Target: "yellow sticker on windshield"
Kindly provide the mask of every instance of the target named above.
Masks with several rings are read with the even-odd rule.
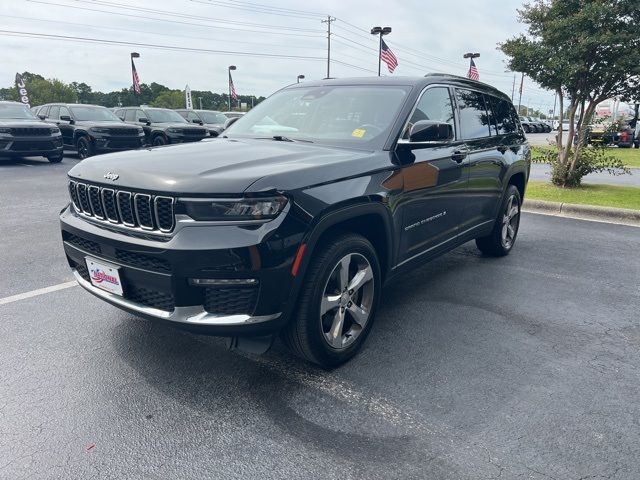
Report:
[[[363,138],[366,132],[366,130],[362,129],[355,129],[354,131],[353,129],[351,136],[359,138]]]

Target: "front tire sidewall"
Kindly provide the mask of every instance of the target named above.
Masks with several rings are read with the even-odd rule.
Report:
[[[87,137],[83,136],[77,140],[77,149],[78,155],[81,160],[88,158],[93,155],[93,150],[91,142]]]
[[[303,294],[294,322],[298,323],[297,327],[305,341],[305,357],[314,362],[326,368],[331,368],[339,365],[347,361],[355,355],[364,343],[372,328],[378,308],[381,291],[381,268],[375,250],[368,240],[358,235],[350,235],[337,239],[326,247],[312,262],[308,270],[308,274],[303,285]],[[321,301],[327,281],[336,264],[346,255],[351,253],[357,253],[363,255],[368,261],[373,271],[374,293],[370,316],[364,328],[352,344],[345,348],[338,350],[331,347],[325,339],[320,316]]]

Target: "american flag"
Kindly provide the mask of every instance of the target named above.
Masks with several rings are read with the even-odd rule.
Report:
[[[237,100],[238,100],[238,96],[236,92],[232,78],[230,72],[229,74],[229,85],[230,95],[232,99]]]
[[[133,84],[134,93],[139,94],[141,93],[140,84],[140,80],[132,57],[131,62],[132,70]]]
[[[381,60],[385,62],[387,65],[389,72],[392,73],[398,65],[398,62],[397,58],[385,42],[381,38],[381,49],[380,56]]]
[[[473,60],[473,58],[471,58],[470,63],[470,67],[467,76],[470,79],[478,81],[479,79],[479,73]]]

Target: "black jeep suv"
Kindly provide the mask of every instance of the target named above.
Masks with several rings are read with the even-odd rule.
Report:
[[[223,131],[228,118],[222,113],[218,111],[204,110],[199,110],[179,109],[175,111],[178,113],[189,122],[205,126],[209,132],[209,136],[216,137]]]
[[[473,239],[482,252],[491,256],[504,256],[512,250],[518,232],[521,204],[530,170],[530,150],[513,106],[506,95],[487,85],[459,77],[435,74],[419,78],[375,78],[328,80],[295,84],[278,92],[243,116],[219,137],[207,142],[122,153],[76,165],[69,173],[70,204],[61,212],[62,236],[67,259],[80,285],[101,299],[131,313],[195,331],[233,338],[231,344],[242,348],[268,345],[276,331],[296,353],[323,366],[335,366],[352,357],[364,342],[372,327],[384,284],[402,272]]]
[[[142,129],[138,127],[133,127],[125,124],[108,109],[102,106],[82,104],[56,104],[45,104],[36,111],[39,117],[57,125],[62,133],[64,145],[67,149],[75,149],[82,160],[98,153],[102,153],[141,148],[143,144],[144,135]]]
[[[207,129],[199,125],[190,124],[181,115],[174,111],[169,109],[144,107],[127,107],[116,109],[115,113],[118,117],[128,123],[141,126],[144,130],[147,145],[159,146],[167,144],[183,143],[200,141],[208,135]]]
[[[0,157],[18,158],[25,156],[45,156],[51,163],[59,163],[63,158],[63,149],[61,133],[58,127],[46,123],[38,119],[27,106],[21,103],[8,101],[0,101]]]

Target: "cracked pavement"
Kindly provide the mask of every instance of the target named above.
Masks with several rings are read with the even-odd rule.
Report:
[[[640,232],[639,228],[525,214],[514,252],[504,259],[483,258],[471,242],[387,286],[376,324],[361,354],[347,365],[327,373],[290,356],[278,342],[267,355],[256,357],[226,351],[220,339],[197,336],[137,319],[95,299],[77,287],[0,305],[0,478],[21,479],[312,478],[339,479],[640,479]],[[68,158],[58,166],[36,160],[1,164],[0,204],[15,207],[0,209],[2,271],[0,293],[2,298],[71,280],[60,243],[56,214],[66,202],[65,172],[78,160]]]

